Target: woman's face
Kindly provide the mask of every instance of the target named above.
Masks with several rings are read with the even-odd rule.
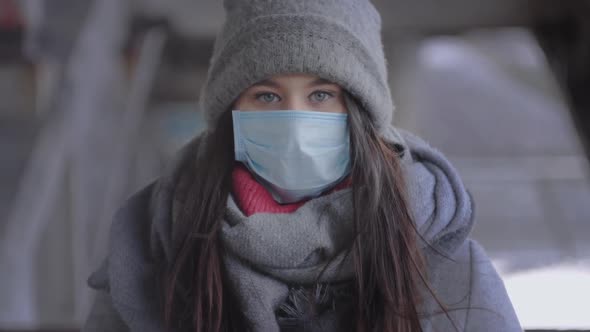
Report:
[[[288,110],[301,110],[338,113],[348,113],[344,102],[343,89],[338,85],[313,75],[303,74],[283,74],[281,75],[276,75],[255,84],[243,91],[234,104],[233,109],[243,111]]]

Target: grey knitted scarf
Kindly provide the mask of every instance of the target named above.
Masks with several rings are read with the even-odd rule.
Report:
[[[351,257],[346,254],[353,237],[352,202],[352,189],[345,189],[311,200],[291,214],[279,214],[261,213],[246,217],[230,196],[221,235],[226,254],[224,261],[232,287],[240,301],[241,306],[255,331],[273,332],[281,330],[275,316],[278,308],[288,298],[291,285],[309,285],[317,281],[330,283],[351,279],[353,275]],[[424,238],[439,249],[446,251],[464,241],[471,224],[471,206],[469,198],[454,170],[442,155],[415,137],[405,134],[410,154],[406,154],[402,160],[409,191],[409,201],[419,230]]]

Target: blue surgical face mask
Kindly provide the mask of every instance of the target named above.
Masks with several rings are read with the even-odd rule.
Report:
[[[343,114],[309,111],[290,110],[288,111],[232,111],[233,120],[235,151],[235,159],[244,163],[256,177],[269,191],[277,202],[284,204],[291,203],[318,196],[335,185],[350,173],[350,148],[347,115]]]

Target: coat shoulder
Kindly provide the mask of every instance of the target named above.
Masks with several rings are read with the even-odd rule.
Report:
[[[425,310],[428,318],[424,320],[425,331],[433,330],[466,331],[502,331],[511,332],[522,331],[521,327],[502,280],[485,251],[474,239],[467,239],[451,256],[447,257],[434,253],[427,254],[430,284],[437,299],[446,306],[448,315],[442,312],[440,306],[432,294],[425,294]]]

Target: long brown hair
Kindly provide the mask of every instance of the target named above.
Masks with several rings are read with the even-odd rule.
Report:
[[[376,331],[399,332],[421,331],[419,311],[421,290],[426,282],[425,264],[417,243],[417,233],[406,198],[404,178],[399,155],[404,152],[402,147],[385,142],[378,133],[368,113],[362,109],[357,102],[347,95],[351,148],[354,227],[357,235],[351,247],[355,273],[355,293],[356,331],[361,332]],[[216,128],[206,135],[198,156],[191,156],[182,161],[181,175],[186,186],[174,197],[180,208],[174,222],[176,253],[164,272],[164,316],[168,328],[200,332],[219,331],[248,331],[247,322],[229,288],[222,262],[223,249],[218,238],[219,231],[231,186],[231,174],[234,164],[231,112],[226,112],[221,117]]]
[[[425,278],[425,264],[417,243],[417,234],[407,201],[405,183],[400,160],[401,153],[407,153],[401,146],[386,143],[379,135],[367,113],[362,111],[354,101],[347,97],[347,105],[350,120],[351,150],[353,189],[353,209],[356,238],[352,247],[355,273],[356,313],[356,332],[383,331],[400,332],[421,331],[419,319],[420,290]]]

